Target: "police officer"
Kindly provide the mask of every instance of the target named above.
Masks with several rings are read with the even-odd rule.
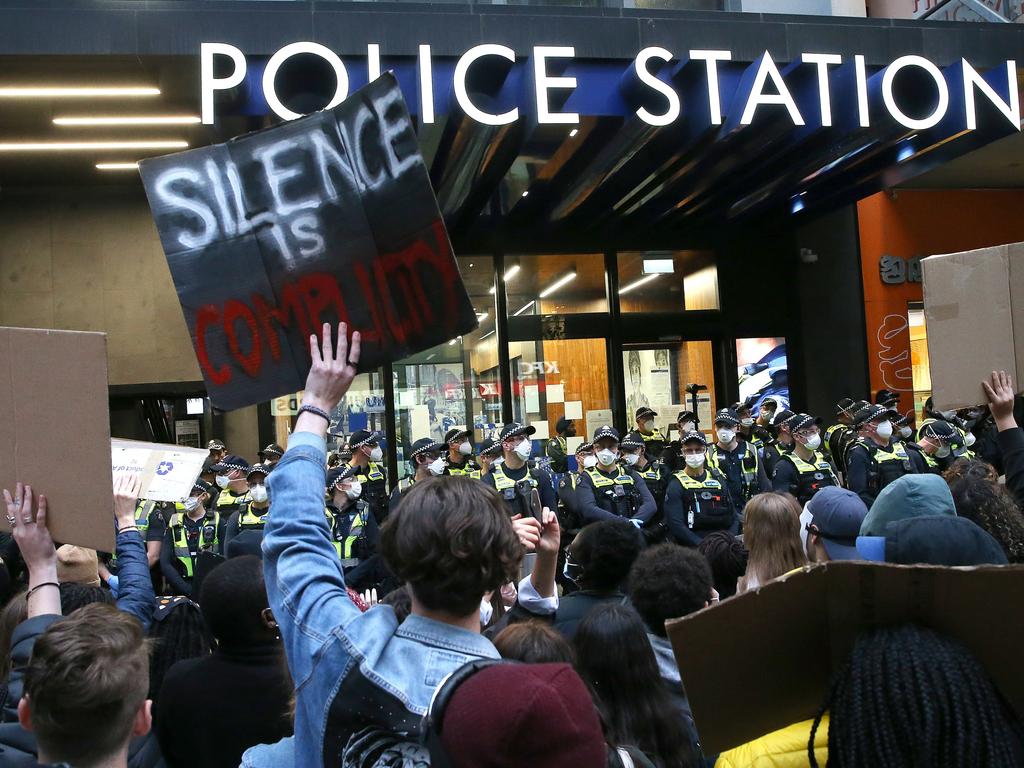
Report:
[[[691,431],[697,429],[699,422],[696,414],[689,410],[683,410],[678,413],[676,420],[679,438],[670,442],[663,450],[661,456],[661,461],[672,474],[685,466],[682,457],[682,438]]]
[[[160,557],[169,514],[185,509],[182,503],[155,502],[151,500],[139,499],[136,504],[135,517],[135,524],[146,543],[148,565],[154,578],[154,587],[158,586]],[[118,572],[116,553],[101,553],[98,565],[98,572],[102,580],[113,588],[117,583],[116,579]]]
[[[173,513],[169,519],[161,552],[161,570],[173,593],[190,596],[192,592],[192,582],[198,556],[205,551],[221,555],[226,520],[216,508],[206,508],[214,488],[199,478],[194,485],[189,497],[183,504],[183,511]],[[225,462],[233,457],[227,456]]]
[[[246,477],[250,469],[249,463],[243,458],[237,455],[227,455],[211,468],[216,472],[216,483],[220,491],[213,505],[221,518],[225,521],[234,513],[238,511],[244,502],[249,500],[248,493],[248,486]]]
[[[901,442],[905,444],[912,442],[914,435],[914,430],[910,425],[908,417],[904,414],[898,413],[893,419],[894,432],[893,439]]]
[[[770,484],[762,462],[755,448],[749,443],[739,437],[737,429],[740,425],[739,416],[732,409],[720,409],[714,417],[717,441],[709,447],[707,455],[708,466],[721,472],[727,480],[727,486],[736,510],[741,513],[747,501],[754,495],[760,492],[770,490]]]
[[[551,470],[558,475],[568,472],[568,464],[567,443],[568,439],[576,436],[576,430],[574,421],[563,416],[556,422],[556,436],[550,439],[545,446],[545,454],[550,461]]]
[[[906,474],[918,473],[902,443],[892,441],[893,429],[892,419],[897,413],[880,405],[865,405],[855,416],[856,440],[846,449],[846,479],[848,488],[858,494],[869,508],[880,491],[890,483]]]
[[[585,470],[576,489],[577,502],[584,524],[619,517],[628,519],[638,528],[643,529],[657,515],[657,505],[646,484],[636,472],[619,467],[619,434],[613,427],[603,426],[594,431],[593,445],[597,463],[595,467]]]
[[[349,444],[352,454],[346,465],[353,470],[352,476],[359,482],[362,492],[361,500],[366,502],[378,525],[383,523],[388,511],[388,495],[386,470],[383,463],[383,451],[380,445],[381,433],[364,430],[356,430],[350,437]]]
[[[898,411],[899,403],[899,394],[884,388],[877,391],[875,397],[875,404],[881,405],[889,409]]]
[[[797,414],[787,409],[775,411],[772,415],[769,427],[770,437],[765,443],[763,455],[764,465],[764,470],[767,476],[773,477],[776,465],[781,457],[792,450],[793,446],[792,436],[788,426],[788,420]]]
[[[655,418],[658,414],[649,407],[640,407],[635,414],[635,421],[638,431],[645,443],[648,456],[655,457],[660,456],[666,445],[666,440],[655,424]]]
[[[471,440],[471,432],[465,429],[453,428],[446,433],[444,441],[448,448],[446,474],[454,476],[466,476],[481,479],[481,468],[473,459],[473,448]]]
[[[503,461],[482,477],[483,482],[495,489],[505,502],[511,515],[519,514],[525,517],[532,515],[532,491],[537,490],[542,508],[557,509],[557,498],[548,473],[528,467],[528,463],[533,451],[531,436],[536,432],[535,427],[514,422],[503,425],[498,440],[502,447]]]
[[[921,428],[918,442],[905,443],[906,450],[916,465],[919,473],[940,474],[946,470],[957,457],[953,454],[953,446],[960,436],[953,424],[942,420],[931,420]]]
[[[492,438],[485,438],[480,447],[477,457],[477,461],[481,468],[481,477],[490,472],[493,466],[500,465],[503,461],[502,448],[500,443]]]
[[[271,443],[258,452],[261,461],[268,471],[273,469],[283,456],[284,450],[279,444]]]
[[[246,476],[248,488],[248,497],[235,512],[226,520],[223,550],[226,556],[248,553],[256,554],[262,542],[262,536],[269,510],[268,492],[265,483],[270,468],[263,464],[255,464],[249,470]]]
[[[326,513],[332,541],[344,571],[348,571],[373,555],[376,550],[379,536],[376,520],[361,484],[360,475],[361,468],[353,465],[332,469],[328,475],[326,488],[329,500],[326,506]]]
[[[645,483],[655,502],[657,511],[654,517],[648,521],[643,530],[648,543],[660,542],[665,538],[667,529],[664,523],[664,498],[670,474],[665,466],[659,460],[651,461],[648,456],[645,442],[639,432],[629,432],[620,442],[620,457],[625,468],[636,472]]]
[[[206,445],[214,464],[221,461],[228,455],[226,446],[223,441],[216,439],[212,439]]]
[[[583,473],[588,469],[596,466],[597,460],[591,443],[582,443],[576,448],[575,455],[577,467],[575,471],[565,473],[559,480],[557,492],[560,529],[563,534],[563,538],[570,542],[575,534],[583,525],[576,495],[576,491]]]
[[[389,502],[389,512],[394,512],[401,500],[404,493],[416,483],[432,477],[444,476],[446,446],[428,437],[417,439],[412,445],[408,459],[413,468],[413,475],[401,479],[398,484],[393,490]]]
[[[823,452],[835,465],[841,469],[845,467],[844,458],[842,454],[841,442],[844,435],[852,430],[853,416],[857,409],[854,400],[848,397],[844,397],[837,402],[835,408],[836,423],[829,426],[825,432],[823,442]]]
[[[738,437],[753,446],[757,451],[759,455],[763,452],[763,447],[764,441],[761,435],[757,434],[755,430],[755,421],[751,409],[753,402],[756,398],[753,396],[744,401],[735,403],[732,408],[740,422],[737,432]]]
[[[801,506],[807,503],[821,488],[839,484],[831,463],[826,459],[821,451],[821,436],[817,418],[801,412],[788,421],[793,440],[793,450],[781,457],[777,463],[773,479],[773,490],[780,492],[788,492],[797,498]]]
[[[739,517],[727,487],[727,480],[719,471],[707,466],[706,456],[707,440],[702,432],[692,431],[683,436],[682,446],[685,469],[674,473],[668,484],[665,503],[665,513],[670,538],[680,544],[697,547],[706,535],[719,530],[726,530],[735,535],[739,532]]]

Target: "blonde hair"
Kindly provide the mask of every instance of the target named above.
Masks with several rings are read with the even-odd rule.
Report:
[[[746,504],[743,534],[744,543],[750,553],[745,575],[739,580],[737,592],[742,592],[758,586],[806,564],[807,560],[800,538],[799,523],[801,509],[795,498],[787,493],[768,492],[756,495]]]

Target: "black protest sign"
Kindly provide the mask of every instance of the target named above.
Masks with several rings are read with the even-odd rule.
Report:
[[[341,320],[362,334],[361,372],[466,334],[478,325],[474,310],[466,294],[401,92],[393,75],[385,74],[332,109],[221,144],[141,162],[142,178],[211,400],[219,409],[234,409],[302,389],[309,367],[309,335]]]

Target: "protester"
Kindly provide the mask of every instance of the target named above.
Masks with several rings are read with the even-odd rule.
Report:
[[[149,698],[154,701],[154,714],[158,711],[161,704],[159,696],[166,675],[171,668],[180,661],[206,657],[214,651],[215,641],[196,603],[184,596],[159,598],[149,635],[152,642],[152,652],[150,658],[150,687]]]
[[[941,515],[922,515],[892,522],[887,525],[884,536],[862,536],[857,539],[857,552],[861,559],[907,565],[922,564],[953,566],[1006,565],[1008,561],[1003,550],[994,538],[970,520],[961,517]]]
[[[747,504],[744,531],[744,544],[750,550],[746,574],[738,580],[737,591],[741,593],[759,588],[771,580],[806,565],[807,559],[801,545],[799,529],[800,508],[793,497],[788,494],[771,492],[757,495]]]
[[[816,494],[806,508],[810,518],[806,525],[806,555],[809,562],[824,562],[834,560],[860,560],[856,546],[856,540],[868,511],[860,497],[851,491],[837,487],[826,487]]]
[[[647,640],[643,622],[632,607],[611,604],[597,607],[580,625],[573,641],[577,659],[577,670],[590,689],[605,722],[606,736],[614,746],[635,746],[659,768],[683,768],[697,764],[695,751],[665,688],[650,684],[658,677],[658,664]]]
[[[260,558],[245,555],[218,566],[203,583],[200,596],[202,617],[218,644],[213,654],[178,662],[165,674],[160,691],[156,730],[162,752],[170,768],[182,767],[237,768],[243,752],[253,744],[274,742],[293,733],[288,711],[293,688],[286,674],[285,662],[276,622],[268,606]]]
[[[706,559],[711,569],[715,590],[723,600],[736,594],[738,581],[746,572],[749,556],[749,552],[743,542],[727,531],[716,531],[709,534],[701,541],[698,550]]]
[[[848,662],[838,672],[817,719],[829,713],[827,764],[831,768],[860,768],[864,766],[942,766],[946,768],[1002,768],[1024,763],[1024,727],[976,658],[958,642],[931,629],[908,624],[868,631],[858,637]],[[812,749],[807,756],[813,768],[822,765]]]
[[[930,474],[902,476],[884,489],[871,506],[862,524],[860,532],[860,536],[885,536],[887,527],[890,523],[909,518],[928,515],[956,516],[956,511],[949,487],[941,477]]]
[[[1013,495],[1018,505],[1024,507],[1024,431],[1018,425],[1014,415],[1015,391],[1011,377],[1004,371],[992,371],[989,381],[983,381],[982,386],[987,398],[997,434],[996,438],[1007,488]]]
[[[674,474],[668,485],[665,504],[665,513],[670,539],[678,543],[696,547],[704,537],[717,530],[724,530],[736,535],[739,531],[739,517],[728,489],[726,478],[717,470],[707,465],[707,441],[702,432],[692,431],[682,437],[681,442],[685,469]]]
[[[0,709],[7,706],[6,701],[6,683],[11,671],[11,656],[13,635],[17,626],[27,619],[27,607],[26,592],[22,591],[9,600],[0,612],[0,684],[3,688],[0,698]]]
[[[493,638],[493,643],[502,658],[531,664],[552,663],[574,663],[575,659],[572,649],[565,637],[547,624],[534,620],[516,623],[507,626]]]
[[[992,467],[979,460],[958,459],[944,475],[949,486],[957,514],[975,522],[997,540],[1011,563],[1024,563],[1024,516],[1008,490],[998,482]]]

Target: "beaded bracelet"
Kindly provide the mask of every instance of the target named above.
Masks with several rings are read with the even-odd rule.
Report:
[[[330,424],[331,420],[330,415],[322,409],[311,405],[302,405],[299,409],[297,415],[301,415],[304,412],[309,412],[322,418]]]

